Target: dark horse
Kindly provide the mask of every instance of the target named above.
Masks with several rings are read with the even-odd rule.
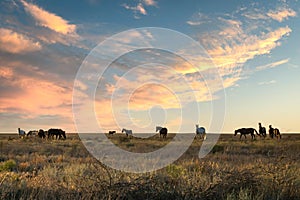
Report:
[[[66,139],[66,136],[65,131],[64,131],[61,129],[49,129],[48,132],[48,138],[52,138],[53,139],[55,135],[55,139],[62,139],[62,138]]]
[[[263,136],[264,137],[266,137],[266,128],[264,127],[262,127],[261,123],[257,123],[259,124],[259,134]]]
[[[41,129],[38,131],[38,135],[39,137],[44,139],[46,136],[45,131]]]
[[[235,132],[234,136],[236,136],[238,132],[239,134],[240,132],[240,140],[243,134],[244,135],[245,139],[247,134],[251,134],[252,139],[256,138],[255,137],[255,132],[258,136],[258,131],[257,133],[256,129],[252,128],[243,128],[235,130]]]
[[[167,128],[163,128],[159,131],[160,133],[160,137],[162,134],[163,138],[165,138],[167,137],[168,129]]]
[[[281,135],[279,129],[277,128],[273,128],[272,125],[269,125],[269,134],[271,138],[277,137],[275,138],[280,139],[281,139]]]
[[[116,131],[109,131],[109,135],[112,135],[116,133]]]

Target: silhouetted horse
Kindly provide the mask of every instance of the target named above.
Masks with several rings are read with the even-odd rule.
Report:
[[[109,135],[112,135],[116,133],[116,131],[109,131]]]
[[[264,137],[266,137],[266,128],[264,127],[262,127],[261,123],[257,123],[259,124],[259,134],[263,136]]]
[[[55,135],[55,139],[62,139],[62,136],[65,140],[66,138],[66,136],[65,131],[64,131],[61,129],[49,129],[48,132],[48,138],[52,138],[53,139]]]
[[[269,125],[269,134],[271,138],[277,137],[275,138],[280,139],[281,139],[281,135],[279,129],[277,128],[273,128],[272,125]]]
[[[45,131],[41,129],[38,131],[38,135],[39,137],[44,139],[46,136]]]
[[[167,137],[168,129],[164,127],[156,126],[156,133],[158,130],[160,134],[160,138],[162,135],[164,139],[165,138]]]
[[[238,132],[239,134],[240,132],[240,140],[243,134],[244,135],[245,139],[247,134],[251,134],[252,139],[256,138],[255,137],[255,132],[258,136],[258,131],[257,133],[256,129],[252,128],[243,128],[235,130],[235,132],[234,136],[236,136]]]

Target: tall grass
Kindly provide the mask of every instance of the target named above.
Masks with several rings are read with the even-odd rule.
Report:
[[[241,141],[230,136],[222,136],[218,143],[213,149],[211,153],[201,160],[197,157],[201,144],[201,140],[196,140],[185,154],[174,163],[160,170],[151,173],[139,174],[127,173],[108,168],[100,163],[90,155],[83,146],[78,138],[74,136],[64,141],[46,140],[37,140],[37,138],[8,140],[4,137],[1,138],[0,173],[0,199],[231,199],[299,199],[300,195],[300,136],[296,135],[279,141],[267,139],[258,139],[254,141],[246,140]],[[169,140],[164,140],[154,137],[148,141],[144,139],[126,139],[121,136],[112,137],[113,142],[122,148],[135,152],[149,152],[167,144]]]

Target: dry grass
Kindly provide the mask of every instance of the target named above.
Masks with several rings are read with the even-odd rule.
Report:
[[[179,160],[163,169],[151,173],[141,174],[134,174],[122,172],[108,168],[102,165],[87,152],[76,135],[69,135],[68,140],[62,141],[40,140],[36,138],[17,139],[10,136],[0,136],[0,199],[300,199],[300,135],[285,135],[281,141],[266,139],[258,139],[254,141],[246,140],[240,140],[230,135],[223,135],[210,154],[199,161],[198,154],[201,144],[201,140],[195,140],[190,148]],[[120,147],[133,152],[150,152],[167,144],[171,139],[165,140],[154,137],[148,139],[128,139],[121,135],[108,136]]]

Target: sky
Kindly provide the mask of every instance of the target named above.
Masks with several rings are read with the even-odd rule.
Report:
[[[243,127],[258,127],[258,121],[268,128],[270,124],[284,132],[295,133],[300,131],[298,115],[300,111],[300,37],[300,3],[296,0],[252,1],[228,0],[224,1],[208,0],[173,1],[169,0],[135,0],[129,1],[85,0],[77,1],[69,0],[1,0],[0,8],[0,133],[16,133],[18,126],[26,131],[40,129],[61,128],[69,132],[92,132],[114,130],[118,132],[123,128],[131,129],[135,132],[155,132],[155,125],[165,126],[172,132],[195,132],[195,124],[206,127],[208,131],[218,130],[224,133],[232,133],[235,129]],[[176,48],[175,52],[154,48],[129,50],[139,46],[138,43]],[[190,38],[202,48],[200,50],[191,43],[179,43],[184,40],[181,36]],[[89,65],[89,73],[81,77],[80,69]],[[99,130],[92,128],[95,119],[99,126]],[[103,64],[113,57],[108,67]],[[178,34],[179,40],[173,38],[173,33]],[[93,113],[87,113],[91,106]],[[96,74],[103,70],[102,76]]]

